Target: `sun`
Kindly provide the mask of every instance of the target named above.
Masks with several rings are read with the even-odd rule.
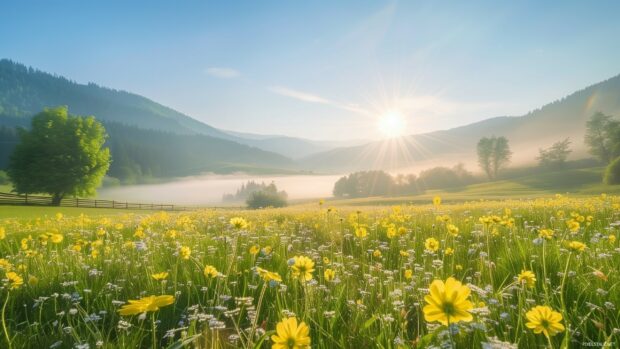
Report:
[[[388,111],[380,116],[378,120],[378,128],[385,138],[395,138],[404,135],[406,128],[406,120],[402,113],[398,111]]]

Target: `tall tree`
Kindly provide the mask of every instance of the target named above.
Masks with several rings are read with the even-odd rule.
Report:
[[[69,115],[67,106],[44,110],[33,117],[30,131],[20,129],[20,141],[10,158],[8,172],[17,193],[48,193],[52,195],[53,205],[58,205],[66,195],[85,196],[94,195],[97,188],[110,165],[110,153],[108,148],[103,148],[106,137],[105,128],[93,116],[85,117]]]
[[[556,167],[558,168],[563,166],[568,156],[572,152],[569,148],[571,142],[569,138],[556,142],[550,147],[546,149],[539,149],[539,156],[536,158],[539,162],[540,166],[551,167]]]
[[[493,148],[492,165],[493,173],[493,177],[496,178],[498,173],[500,169],[506,166],[510,161],[512,154],[511,150],[510,150],[507,138],[503,137],[494,138]]]
[[[479,141],[477,145],[478,161],[479,165],[488,177],[490,179],[492,179],[492,165],[493,143],[493,138],[482,137]]]
[[[616,135],[617,135],[620,128],[620,122],[614,120],[612,116],[603,114],[602,112],[596,112],[586,123],[585,143],[589,148],[590,153],[602,161],[607,164],[613,160],[614,154],[615,143],[618,143]]]
[[[478,161],[481,168],[487,175],[489,179],[493,179],[497,177],[499,170],[509,163],[512,153],[509,147],[508,140],[504,137],[494,137],[484,137],[480,139],[477,145]]]

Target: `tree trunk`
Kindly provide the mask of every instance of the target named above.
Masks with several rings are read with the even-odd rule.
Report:
[[[60,193],[54,193],[52,197],[52,205],[55,206],[60,206],[61,202],[62,199],[64,195]]]

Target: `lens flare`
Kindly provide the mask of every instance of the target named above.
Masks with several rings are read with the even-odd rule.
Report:
[[[378,128],[381,133],[387,138],[395,138],[404,135],[406,128],[406,122],[405,118],[401,112],[397,111],[388,111],[380,116],[378,120]]]

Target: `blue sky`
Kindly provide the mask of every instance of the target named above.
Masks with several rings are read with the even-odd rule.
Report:
[[[241,1],[27,1],[8,0],[0,3],[0,56],[84,83],[89,82],[141,94],[221,129],[265,134],[282,134],[317,139],[340,139],[379,138],[376,118],[388,111],[398,110],[407,120],[407,133],[418,133],[453,127],[499,115],[520,115],[572,92],[620,73],[620,1],[605,1]]]

